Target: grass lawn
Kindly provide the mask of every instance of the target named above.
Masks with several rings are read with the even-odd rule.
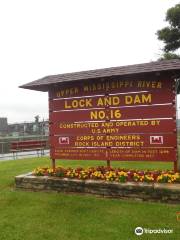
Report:
[[[153,239],[171,239],[173,240],[180,239],[180,223],[176,219],[176,212],[180,210],[180,205],[174,205],[158,203],[151,203],[119,200],[117,199],[106,199],[93,196],[69,194],[37,192],[27,192],[14,189],[14,176],[31,171],[36,167],[50,165],[49,158],[35,158],[33,159],[26,159],[0,162],[0,240],[93,240],[110,240]],[[111,164],[114,166],[120,166],[129,168],[150,169],[172,169],[172,163],[142,163],[119,162]],[[162,228],[173,229],[174,234],[144,234],[141,236],[135,236],[134,229],[138,226],[145,228],[155,229]],[[82,166],[102,165],[104,162],[90,161],[92,162],[68,161],[62,161],[60,165],[73,167]]]

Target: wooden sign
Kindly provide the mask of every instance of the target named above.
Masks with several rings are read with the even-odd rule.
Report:
[[[81,97],[60,99],[50,100],[50,110],[54,111],[65,110],[71,110],[90,109],[94,109],[92,108],[101,109],[107,107],[114,107],[116,108],[124,106],[132,106],[149,105],[156,104],[173,103],[174,97],[172,92],[165,92],[161,95],[160,96],[158,92],[142,92],[138,93],[134,93],[114,95],[110,95],[106,96],[106,95],[97,96]]]
[[[107,134],[112,134],[133,133],[148,133],[159,132],[157,133],[164,132],[162,133],[171,132],[175,132],[176,130],[176,120],[172,119],[151,119],[147,120],[138,120],[112,121],[106,122],[108,121],[96,122],[62,122],[58,120],[53,122],[50,126],[50,131],[52,135],[78,135],[82,134],[89,135],[94,134],[92,135]]]
[[[54,112],[50,113],[50,122],[55,122],[59,121],[64,122],[76,121],[77,122],[88,121],[92,121],[113,120],[123,120],[140,119],[157,118],[155,119],[164,118],[170,118],[175,117],[175,110],[173,105],[171,104],[166,105],[154,105],[129,107],[117,108],[104,108],[100,110],[99,109],[83,110],[73,110],[63,111]]]
[[[105,148],[89,148],[91,149],[83,148],[57,148],[56,146],[53,148],[51,148],[51,157],[54,159],[74,160],[108,160],[108,150]]]
[[[127,148],[109,148],[111,149],[103,148],[56,148],[56,147],[51,149],[51,157],[55,159],[72,160],[104,160],[125,161],[173,161],[176,157],[176,149],[172,148]]]
[[[118,135],[114,135],[108,134],[110,135],[91,135],[63,136],[52,136],[50,139],[51,144],[59,148],[80,147],[85,147],[89,148],[94,147],[127,147],[139,148],[146,147],[174,147],[176,144],[176,139],[175,134],[130,134]]]
[[[162,95],[165,92],[171,92],[175,90],[173,81],[171,79],[163,77],[163,79],[153,79],[150,77],[146,76],[146,78],[142,77],[141,77],[134,79],[125,79],[127,78],[121,79],[117,77],[113,79],[107,79],[84,81],[80,81],[75,83],[75,84],[62,82],[58,89],[58,87],[53,88],[49,91],[49,95],[50,99],[65,98],[75,97],[82,96],[91,96],[108,93],[113,94],[118,93],[122,93],[137,92],[146,91],[161,92]]]
[[[111,80],[107,79],[91,81],[80,81],[76,84],[68,83],[62,83],[60,87],[49,89],[50,128],[51,158],[56,159],[98,160],[131,161],[176,161],[176,147],[177,143],[176,138],[176,126],[175,115],[176,117],[174,82],[170,79],[153,79],[149,78],[145,79],[140,78],[131,80],[126,78],[123,80],[118,78]]]

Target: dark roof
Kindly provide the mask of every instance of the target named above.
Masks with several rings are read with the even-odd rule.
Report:
[[[38,80],[28,83],[24,85],[20,86],[20,88],[43,91],[48,91],[48,89],[50,85],[64,82],[70,82],[80,80],[95,79],[105,77],[118,76],[133,75],[138,74],[156,72],[169,71],[180,74],[180,60],[162,60],[164,61],[159,61],[141,64],[129,65],[125,66],[108,68],[93,70],[77,72],[69,73],[54,75],[47,76]]]

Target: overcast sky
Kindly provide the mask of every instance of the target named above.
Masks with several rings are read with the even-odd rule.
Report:
[[[130,64],[142,63],[157,60],[161,53],[162,44],[157,39],[155,32],[168,24],[164,20],[167,9],[180,2],[176,0],[71,0],[8,0],[0,0],[0,81],[1,85],[0,90],[0,117],[7,117],[9,123],[17,122],[34,121],[34,116],[39,115],[41,119],[48,119],[48,102],[47,93],[28,90],[18,88],[18,86],[43,77],[47,75],[69,72],[119,66]]]

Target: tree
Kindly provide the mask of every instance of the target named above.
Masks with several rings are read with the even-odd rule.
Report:
[[[174,52],[180,48],[180,4],[178,4],[173,7],[167,10],[165,19],[169,24],[169,26],[157,31],[157,33],[158,39],[164,42],[163,55],[161,59],[172,59],[176,58],[180,59],[180,55],[175,53]]]

